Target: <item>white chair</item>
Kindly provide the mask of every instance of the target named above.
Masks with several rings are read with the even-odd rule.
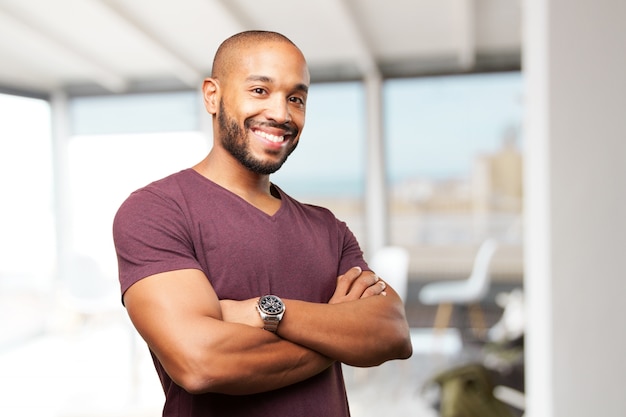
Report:
[[[392,288],[398,293],[403,302],[406,302],[406,296],[408,284],[409,264],[409,253],[407,249],[399,246],[386,246],[377,251],[373,256],[371,260],[368,264],[375,273]]]
[[[459,281],[434,282],[423,286],[419,294],[419,299],[422,304],[429,305],[438,305],[434,326],[438,330],[444,329],[448,326],[454,305],[468,305],[470,315],[470,323],[478,336],[478,331],[482,332],[486,331],[484,319],[479,303],[484,299],[490,287],[491,281],[489,266],[498,246],[496,239],[487,239],[481,245],[474,260],[472,270],[468,279]]]

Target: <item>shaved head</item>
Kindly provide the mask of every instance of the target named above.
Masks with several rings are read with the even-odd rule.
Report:
[[[213,154],[238,162],[242,168],[256,175],[267,176],[279,169],[297,145],[305,122],[306,104],[310,82],[310,76],[303,53],[293,42],[280,33],[266,31],[246,31],[226,39],[219,47],[214,58],[211,77],[204,79],[203,90],[205,106],[213,118],[213,135],[214,141]]]
[[[290,44],[301,53],[298,47],[289,39],[280,33],[268,31],[246,31],[234,35],[224,41],[219,47],[214,58],[211,77],[216,78],[224,77],[227,74],[235,67],[242,58],[242,51],[248,48],[256,46],[263,43],[272,42],[282,42]]]

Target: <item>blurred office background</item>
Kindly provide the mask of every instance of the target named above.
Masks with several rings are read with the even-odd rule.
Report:
[[[304,5],[281,1],[227,1],[1,0],[0,7],[0,181],[3,201],[0,218],[0,414],[16,416],[159,416],[162,394],[144,345],[131,328],[119,299],[110,224],[117,208],[130,192],[146,183],[197,163],[211,148],[210,121],[203,109],[198,89],[219,41],[240,30],[254,28],[281,31],[301,47],[308,58],[313,80],[307,111],[307,123],[299,147],[273,181],[300,200],[329,207],[355,231],[369,260],[386,247],[403,248],[410,258],[401,285],[415,349],[413,359],[367,370],[345,368],[354,417],[378,414],[436,416],[443,391],[429,392],[429,378],[472,362],[487,367],[496,383],[515,388],[508,397],[517,415],[556,416],[619,415],[624,408],[621,353],[626,347],[626,334],[616,319],[623,313],[625,210],[626,31],[622,26],[626,6],[617,0],[592,4],[534,0],[388,1],[327,0]],[[490,239],[498,244],[487,264],[487,289],[470,303],[426,302],[423,289],[431,284],[467,280],[475,266],[481,246]],[[478,306],[484,329],[478,329],[472,312]],[[506,325],[513,326],[513,340],[502,340]],[[505,321],[507,306],[514,322]]]

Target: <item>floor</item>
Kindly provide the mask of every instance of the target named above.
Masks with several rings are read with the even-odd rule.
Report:
[[[122,309],[86,320],[57,311],[43,323],[40,332],[35,325],[30,335],[14,321],[6,321],[7,317],[29,318],[27,314],[6,316],[7,303],[3,301],[0,327],[23,333],[19,343],[0,343],[0,415],[15,417],[134,417],[159,416],[163,395],[146,348],[135,334]],[[412,301],[407,303],[407,316],[412,327],[413,355],[409,360],[389,362],[379,367],[366,369],[345,367],[344,372],[353,417],[370,417],[384,415],[399,417],[434,417],[438,415],[432,404],[437,401],[436,391],[428,388],[427,381],[439,372],[458,364],[479,360],[483,352],[468,337],[462,311],[453,318],[460,329],[451,329],[444,333],[434,334],[431,328],[435,310]],[[500,310],[487,308],[486,315],[490,324],[499,318]],[[27,300],[21,300],[16,307],[29,311]]]

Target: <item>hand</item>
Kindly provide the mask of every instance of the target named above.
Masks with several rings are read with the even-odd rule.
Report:
[[[256,307],[257,306],[258,298],[254,298],[242,301],[228,300],[219,300],[222,313],[222,320],[226,322],[243,324],[261,329],[265,326],[260,316]]]
[[[386,284],[376,275],[370,271],[363,272],[360,267],[353,267],[344,274],[338,277],[336,289],[328,304],[336,304],[348,301],[352,301],[377,295],[385,295]]]

